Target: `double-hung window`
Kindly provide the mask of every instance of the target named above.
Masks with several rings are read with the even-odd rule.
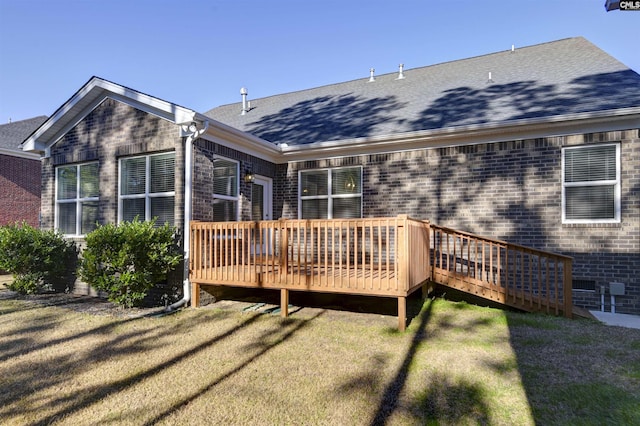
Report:
[[[328,218],[362,218],[362,167],[345,167],[344,168],[324,169],[304,171],[300,171],[299,180],[299,215],[301,219]]]
[[[213,159],[213,220],[217,222],[230,221],[237,221],[239,209],[239,164],[231,160],[220,158]]]
[[[563,186],[563,223],[616,223],[620,221],[620,144],[604,144],[590,146],[563,148],[562,152]]]
[[[56,199],[55,228],[66,235],[84,235],[95,229],[98,218],[99,186],[98,162],[56,167]]]
[[[148,221],[155,218],[158,226],[168,223],[174,226],[175,180],[175,153],[167,153],[125,158],[120,159],[119,192],[119,221],[132,221],[136,216],[140,220]]]

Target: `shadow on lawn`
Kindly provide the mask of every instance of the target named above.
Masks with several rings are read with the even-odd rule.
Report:
[[[398,399],[407,380],[410,368],[419,347],[427,337],[426,328],[432,313],[433,303],[431,300],[421,312],[419,316],[419,324],[411,341],[410,347],[405,355],[402,363],[395,375],[393,380],[387,385],[372,421],[370,425],[385,425],[391,415],[398,408]]]
[[[484,398],[483,391],[479,385],[462,379],[455,382],[441,373],[437,373],[432,376],[422,392],[410,401],[408,406],[401,400],[405,386],[414,367],[414,363],[421,347],[451,326],[446,315],[438,318],[437,331],[428,332],[427,328],[433,320],[434,299],[423,302],[419,299],[412,301],[410,309],[423,308],[414,317],[419,322],[408,329],[413,332],[410,343],[394,376],[385,386],[370,425],[377,426],[387,424],[396,411],[409,409],[418,422],[435,423],[443,421],[454,424],[470,421],[480,424],[489,424],[489,408]],[[380,385],[378,375],[375,370],[384,368],[385,359],[375,356],[372,360],[372,369],[342,386],[338,391],[345,393],[375,388]],[[488,325],[484,323],[473,323],[468,325],[470,329]]]
[[[169,367],[196,355],[247,327],[259,319],[259,316],[253,316],[240,324],[222,333],[167,360],[130,377],[89,389],[85,389],[80,397],[75,396],[52,401],[51,406],[63,405],[63,408],[41,420],[36,424],[45,425],[95,404],[112,393],[122,391],[139,382],[159,374]],[[285,341],[297,331],[306,326],[311,319],[300,321],[286,321],[282,331],[283,335],[273,344],[266,345],[254,356],[223,374],[218,379],[175,404],[160,415],[146,423],[154,424],[170,415],[177,410],[231,377],[245,368],[254,361]],[[148,331],[141,331],[127,334],[111,340],[105,344],[95,348],[85,359],[86,363],[106,360],[114,356],[121,356],[135,352],[142,353],[148,349],[148,345],[157,341],[157,336],[147,335]],[[106,332],[113,327],[118,326],[123,323],[120,321],[114,324],[102,327],[100,332]],[[135,345],[119,346],[133,337],[137,338]],[[183,323],[182,327],[194,327],[192,320]],[[56,359],[57,363],[72,363],[70,359]],[[176,334],[176,330],[169,330],[168,334]],[[46,383],[49,388],[57,383]],[[21,397],[16,395],[12,399]],[[88,333],[96,332],[94,329]]]
[[[276,331],[263,335],[261,341],[262,343],[258,343],[259,349],[257,353],[245,361],[230,369],[215,380],[197,390],[172,406],[159,415],[149,421],[145,422],[145,425],[153,425],[165,419],[183,407],[210,391],[216,386],[235,375],[272,350],[286,341],[298,331],[302,329],[306,326],[313,320],[324,313],[320,312],[311,318],[299,320],[287,320],[283,323],[283,327]],[[275,342],[271,343],[263,343],[268,341],[271,334],[277,334],[279,335]],[[254,321],[259,316],[255,316],[246,322],[242,326]]]
[[[179,321],[160,332],[154,327],[140,327],[124,333],[115,333],[118,329],[141,318],[116,319],[106,324],[63,337],[48,339],[19,337],[31,332],[42,333],[53,329],[62,319],[61,314],[54,311],[44,311],[35,319],[36,323],[14,331],[9,340],[0,347],[0,358],[7,359],[59,346],[63,347],[79,339],[101,337],[99,344],[82,354],[68,352],[35,362],[20,363],[12,371],[12,385],[9,391],[0,395],[0,406],[14,406],[33,395],[63,387],[70,375],[82,374],[102,362],[137,354],[143,355],[147,351],[161,347],[162,337],[179,335],[202,322],[211,321],[211,316],[192,318],[187,321]],[[176,364],[188,360],[248,327],[259,319],[260,315],[255,315],[195,346],[188,348],[172,357],[149,367],[131,376],[94,386],[87,386],[79,393],[67,396],[54,397],[46,404],[51,407],[59,407],[51,414],[39,419],[35,424],[46,425],[96,404],[111,394],[123,391],[139,382],[157,375]],[[215,380],[182,399],[146,424],[155,424],[244,369],[255,361],[286,341],[294,334],[324,312],[320,311],[312,318],[300,320],[284,320],[278,329],[264,333],[257,341],[254,355],[218,376]],[[18,408],[5,409],[0,412],[1,417],[21,415],[25,408],[24,404]],[[228,316],[230,312],[215,312],[216,318]],[[50,366],[55,366],[56,373],[49,373]]]

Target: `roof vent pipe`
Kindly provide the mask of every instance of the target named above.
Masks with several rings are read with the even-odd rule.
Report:
[[[402,64],[399,64],[399,70],[397,79],[403,79],[405,78],[403,72],[404,64],[400,63]]]
[[[515,52],[515,45],[513,44],[512,43],[511,50],[512,53]]]
[[[249,111],[247,101],[248,90],[244,87],[243,86],[240,90],[240,94],[242,95],[242,110],[241,115],[244,115]]]
[[[374,76],[375,70],[374,68],[370,68],[370,75],[369,82],[373,82],[375,81],[375,77]]]

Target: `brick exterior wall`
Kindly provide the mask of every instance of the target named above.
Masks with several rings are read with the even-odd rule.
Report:
[[[35,228],[39,226],[41,182],[41,165],[40,160],[36,160],[0,154],[0,226],[24,221]]]
[[[194,142],[193,219],[207,221],[212,220],[212,159],[220,157],[238,161],[240,173],[240,220],[250,219],[251,185],[244,182],[246,171],[274,180],[274,218],[298,218],[298,171],[326,167],[363,166],[363,217],[407,215],[457,229],[574,257],[573,275],[575,280],[595,281],[596,291],[574,291],[575,304],[599,310],[599,287],[614,281],[626,283],[627,294],[617,299],[617,312],[640,314],[640,172],[640,137],[638,128],[629,131],[578,135],[357,156],[298,162],[277,165],[201,138]],[[176,226],[183,226],[184,182],[184,142],[179,136],[177,126],[113,100],[106,100],[53,147],[50,156],[42,162],[42,223],[45,228],[54,227],[54,175],[56,166],[96,160],[100,165],[100,223],[117,221],[117,193],[118,159],[126,156],[173,150],[176,154]],[[561,151],[563,147],[596,144],[617,141],[621,146],[622,217],[620,224],[584,225],[561,224]]]
[[[195,140],[194,147],[193,200],[193,207],[192,216],[194,220],[213,221],[213,158],[223,158],[238,161],[240,174],[239,178],[240,186],[239,200],[240,220],[251,220],[251,184],[244,181],[244,177],[247,172],[274,179],[276,178],[276,165],[267,161],[259,159],[247,154],[203,139]],[[274,192],[274,204],[277,196]]]
[[[98,223],[117,223],[118,193],[118,160],[123,157],[162,152],[174,151],[176,156],[176,167],[175,226],[182,228],[184,220],[184,143],[179,134],[179,126],[111,99],[106,99],[51,148],[50,156],[42,161],[42,197],[41,208],[43,229],[53,229],[55,222],[55,170],[57,166],[94,161],[98,161],[99,165],[100,185]],[[91,293],[86,285],[77,281],[75,291],[81,293]],[[80,246],[83,240],[76,239]]]
[[[616,312],[640,314],[640,172],[640,139],[638,129],[625,131],[601,133],[431,149],[300,162],[277,166],[277,176],[274,191],[274,217],[298,218],[298,170],[363,165],[363,217],[372,217],[405,214],[441,225],[544,250],[574,257],[573,279],[595,281],[596,292],[574,291],[575,304],[599,310],[600,299],[599,288],[613,281],[626,283],[626,295],[617,298]],[[606,142],[621,142],[622,215],[620,224],[580,225],[562,224],[561,148],[568,146],[578,146]]]

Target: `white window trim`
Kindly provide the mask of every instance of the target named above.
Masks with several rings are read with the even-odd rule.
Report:
[[[328,210],[327,215],[327,219],[333,219],[333,199],[340,198],[353,198],[360,197],[360,216],[362,219],[363,205],[363,166],[342,166],[344,167],[323,168],[299,170],[298,173],[298,219],[302,219],[302,200],[326,199],[328,200],[327,207]],[[361,190],[358,194],[333,194],[333,178],[332,171],[344,169],[355,169],[359,169],[360,174]],[[309,172],[317,172],[320,171],[327,171],[328,183],[327,195],[306,196],[302,196],[302,174]]]
[[[620,223],[621,219],[621,148],[619,143],[608,143],[597,145],[586,145],[571,147],[566,147],[562,148],[561,169],[562,191],[562,224],[587,224],[610,223]],[[616,180],[607,180],[565,183],[565,152],[569,150],[573,150],[593,148],[595,146],[616,146]],[[567,187],[593,186],[609,186],[614,185],[614,219],[566,219],[566,195],[565,191]]]
[[[82,237],[85,235],[81,233],[82,217],[82,203],[90,201],[99,201],[99,197],[80,197],[80,167],[92,164],[98,164],[97,160],[91,162],[74,164],[60,165],[55,167],[55,202],[54,225],[54,229],[59,230],[59,211],[58,206],[61,204],[67,204],[76,203],[76,232],[72,234],[63,234],[64,236],[71,237]],[[73,166],[76,168],[76,197],[72,199],[58,200],[58,188],[59,170]]]
[[[175,190],[173,191],[150,193],[151,181],[151,157],[155,156],[164,155],[171,153],[175,156],[175,152],[163,152],[161,153],[140,155],[120,158],[118,166],[118,224],[122,223],[123,207],[123,200],[130,199],[139,199],[144,198],[145,202],[145,216],[144,221],[148,221],[152,220],[151,213],[151,198],[169,197],[173,196],[175,202]],[[133,159],[136,158],[145,158],[145,192],[142,194],[121,195],[122,187],[122,161]]]
[[[239,161],[225,157],[221,156],[214,156],[213,159],[216,160],[223,160],[235,163],[236,167],[236,196],[229,196],[221,194],[212,193],[212,198],[217,199],[236,202],[236,214],[235,221],[240,221],[240,212],[241,208],[240,201],[240,165]]]

